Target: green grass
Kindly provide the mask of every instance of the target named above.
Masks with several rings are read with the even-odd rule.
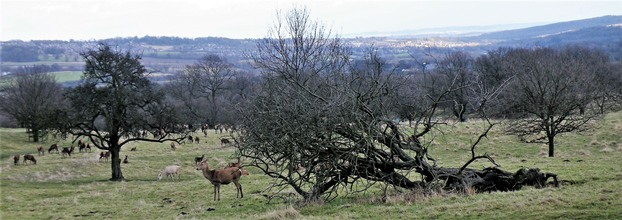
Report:
[[[193,158],[205,153],[212,166],[223,167],[228,162],[236,161],[231,156],[235,150],[231,148],[221,148],[217,138],[219,134],[210,133],[207,143],[182,145],[177,151],[171,151],[167,143],[133,143],[123,148],[121,156],[129,155],[130,164],[122,164],[123,173],[127,180],[123,182],[110,182],[110,163],[98,161],[97,150],[91,153],[77,153],[70,158],[63,159],[57,154],[37,156],[38,165],[13,165],[12,154],[36,153],[36,147],[42,145],[46,147],[57,142],[62,146],[70,146],[69,140],[56,140],[51,138],[40,144],[29,143],[23,129],[0,129],[0,219],[75,219],[84,217],[94,219],[171,219],[175,218],[204,219],[285,219],[292,218],[315,219],[556,219],[622,219],[622,111],[607,115],[597,128],[582,134],[568,134],[557,138],[556,158],[547,158],[545,144],[521,144],[516,137],[504,134],[498,125],[476,151],[480,153],[488,152],[507,170],[512,172],[522,167],[538,167],[544,171],[558,174],[562,180],[573,180],[576,184],[544,189],[527,188],[514,192],[500,192],[465,195],[446,193],[427,195],[392,190],[386,203],[380,202],[382,194],[376,187],[364,193],[338,198],[332,202],[324,204],[312,204],[302,207],[278,200],[267,201],[262,195],[271,180],[254,169],[250,168],[251,175],[242,177],[245,198],[236,199],[234,185],[226,185],[221,188],[221,202],[213,202],[213,187],[199,172],[193,169]],[[439,161],[441,166],[461,166],[469,157],[471,143],[484,126],[476,121],[444,127],[445,136],[436,138],[431,152]],[[156,181],[157,174],[164,166],[179,163],[183,169],[181,182]],[[491,165],[487,161],[472,163],[473,169]],[[128,151],[133,147],[137,147],[137,151]]]
[[[79,71],[61,71],[57,72],[50,72],[49,74],[53,75],[58,83],[77,81],[81,80],[81,77],[83,72]],[[7,75],[9,76],[4,76],[0,77],[0,87],[7,85],[10,81],[11,80],[13,80],[12,75]]]
[[[81,80],[81,77],[83,73],[82,71],[62,71],[58,72],[52,72],[51,74],[55,76],[58,83],[62,83],[67,82],[77,81]]]

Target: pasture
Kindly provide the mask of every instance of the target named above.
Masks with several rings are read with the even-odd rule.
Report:
[[[514,172],[521,167],[537,167],[544,171],[558,174],[559,179],[570,181],[558,188],[525,188],[521,191],[474,194],[470,195],[451,193],[420,194],[389,188],[390,194],[386,202],[381,201],[381,185],[364,193],[340,197],[330,203],[298,205],[291,194],[285,192],[281,199],[266,200],[263,190],[273,181],[252,168],[247,168],[251,176],[243,176],[240,181],[244,191],[244,198],[236,198],[236,190],[232,184],[221,186],[221,201],[213,202],[213,187],[194,167],[194,157],[204,154],[212,167],[223,168],[228,162],[235,162],[233,147],[221,147],[217,134],[212,129],[207,139],[201,135],[201,144],[183,144],[174,152],[168,143],[132,143],[122,148],[121,157],[129,156],[129,164],[121,164],[126,182],[110,182],[111,166],[109,162],[99,161],[99,149],[94,149],[89,153],[76,153],[65,159],[58,154],[37,155],[37,146],[46,148],[57,141],[61,147],[70,146],[70,140],[49,139],[40,144],[30,143],[23,129],[0,129],[0,219],[184,219],[441,219],[549,219],[553,218],[574,219],[622,219],[622,112],[609,114],[591,131],[563,135],[557,138],[556,158],[548,158],[546,144],[521,144],[516,137],[504,133],[498,124],[476,151],[480,153],[488,152],[506,171]],[[443,166],[461,166],[470,156],[469,147],[484,126],[476,121],[441,127],[446,136],[437,137],[430,152]],[[182,168],[180,181],[157,180],[158,174],[165,166],[179,164]],[[38,164],[22,164],[22,157],[17,167],[13,163],[13,154],[34,154]],[[470,165],[475,168],[492,165],[483,161]],[[134,146],[138,150],[130,151]]]

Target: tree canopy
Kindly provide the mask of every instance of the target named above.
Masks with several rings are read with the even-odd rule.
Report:
[[[5,85],[0,90],[0,109],[12,117],[22,126],[28,129],[32,137],[34,142],[38,142],[40,138],[45,136],[48,130],[54,127],[56,117],[64,103],[62,94],[63,90],[52,75],[49,75],[45,69],[34,67],[29,67],[23,68],[23,72],[17,74]]]
[[[123,180],[120,164],[121,160],[119,153],[122,146],[133,141],[148,141],[153,142],[176,141],[184,136],[172,136],[172,133],[180,133],[186,131],[179,121],[175,109],[163,101],[164,94],[147,78],[148,72],[140,62],[140,55],[134,55],[129,52],[122,52],[116,51],[108,44],[99,44],[98,48],[82,53],[86,65],[83,77],[84,83],[78,86],[67,93],[67,97],[71,104],[65,123],[60,127],[62,131],[73,134],[76,138],[87,137],[97,148],[110,151],[112,158],[112,180]]]

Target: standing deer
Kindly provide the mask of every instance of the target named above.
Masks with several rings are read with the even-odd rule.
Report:
[[[242,172],[240,168],[236,167],[214,170],[209,170],[209,165],[207,160],[201,162],[196,166],[196,170],[201,170],[205,178],[209,180],[212,185],[214,185],[214,201],[220,200],[220,187],[222,184],[226,185],[232,182],[236,185],[237,190],[236,199],[238,196],[243,199],[243,193],[241,184],[239,182]]]
[[[45,151],[43,147],[44,146],[39,146],[37,149],[37,150],[39,154],[39,156],[44,156]]]
[[[19,154],[15,154],[17,155],[14,155],[13,160],[14,158],[14,165],[18,165],[20,159],[20,155]]]

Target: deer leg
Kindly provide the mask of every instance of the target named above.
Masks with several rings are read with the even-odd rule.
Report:
[[[214,185],[214,201],[216,201],[217,193],[217,187],[218,186]]]
[[[220,201],[220,185],[218,185],[217,188],[218,197],[218,201]]]
[[[239,182],[235,182],[237,190],[236,198],[238,198],[239,195],[239,198],[243,198],[243,192],[241,184]]]

